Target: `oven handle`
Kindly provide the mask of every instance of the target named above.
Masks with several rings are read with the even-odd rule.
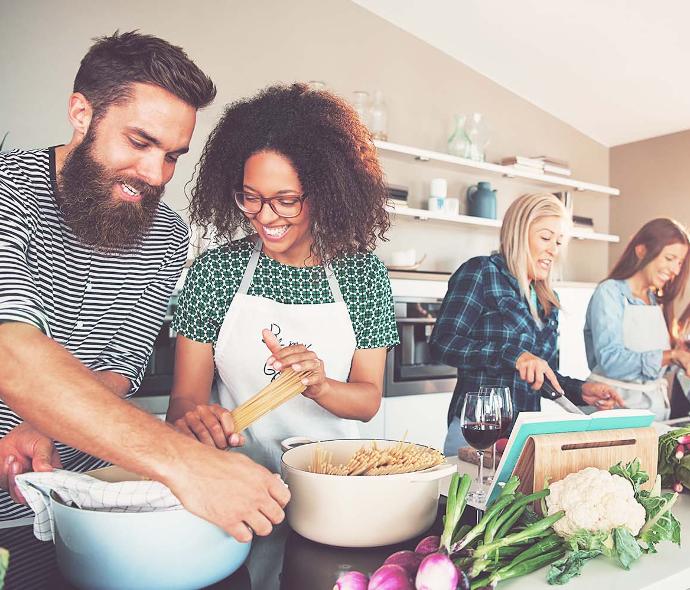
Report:
[[[396,322],[402,324],[431,324],[436,323],[436,318],[396,318]]]

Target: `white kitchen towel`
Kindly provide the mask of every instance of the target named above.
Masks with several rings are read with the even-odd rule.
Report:
[[[89,475],[62,470],[55,470],[51,472],[32,472],[18,475],[16,479],[19,488],[35,514],[34,523],[34,534],[39,540],[48,541],[54,540],[54,527],[49,494],[53,490],[68,505],[84,509],[114,512],[147,512],[161,510],[182,509],[181,504],[168,487],[158,481],[127,481],[115,483],[104,482]]]

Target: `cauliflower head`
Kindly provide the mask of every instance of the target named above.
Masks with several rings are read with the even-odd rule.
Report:
[[[634,490],[629,481],[618,475],[613,475],[608,471],[592,467],[588,467],[578,472],[567,475],[564,479],[550,484],[550,494],[546,499],[549,515],[562,510],[566,511],[564,517],[557,521],[552,528],[562,537],[567,538],[584,529],[590,532],[608,532],[615,528],[626,527],[633,536],[637,535],[645,522],[646,510],[634,497]]]

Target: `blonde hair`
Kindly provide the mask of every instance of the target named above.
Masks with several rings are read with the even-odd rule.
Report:
[[[500,233],[500,252],[506,262],[508,269],[517,279],[521,295],[526,298],[531,314],[537,324],[541,327],[542,321],[530,295],[530,283],[529,272],[535,262],[532,258],[529,245],[529,231],[533,223],[542,217],[558,217],[565,221],[566,230],[570,224],[570,217],[562,202],[551,193],[534,193],[522,195],[513,202],[507,210],[504,216]],[[537,298],[547,316],[552,312],[553,308],[560,308],[559,300],[550,285],[550,277],[545,280],[534,280],[534,287]]]

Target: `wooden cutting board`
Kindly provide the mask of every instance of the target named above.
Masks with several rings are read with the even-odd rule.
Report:
[[[543,489],[546,482],[558,481],[571,473],[577,472],[587,467],[595,467],[606,470],[619,462],[627,463],[638,457],[642,469],[649,474],[649,480],[643,487],[650,490],[657,475],[658,435],[654,427],[548,434],[530,436],[526,442],[513,473],[520,477],[520,491],[526,494]]]

